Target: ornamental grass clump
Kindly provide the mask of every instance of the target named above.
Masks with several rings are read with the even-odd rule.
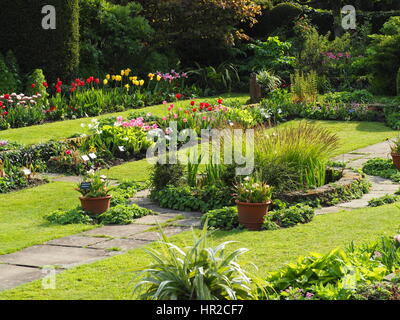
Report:
[[[237,262],[238,257],[248,251],[243,247],[230,253],[225,251],[227,245],[233,242],[225,242],[213,248],[208,246],[207,240],[208,236],[206,223],[199,238],[194,234],[194,244],[188,247],[181,248],[170,242],[162,231],[161,252],[151,249],[146,251],[152,256],[154,261],[148,268],[140,272],[138,276],[142,277],[139,283],[135,286],[134,293],[139,294],[139,299],[154,300],[230,300],[255,299],[254,283],[247,274]]]
[[[263,130],[258,130],[256,134],[255,157],[255,162],[256,168],[260,173],[263,181],[268,183],[274,187],[277,192],[288,191],[305,188],[316,187],[323,186],[326,182],[326,169],[328,161],[333,155],[339,144],[339,139],[337,135],[324,128],[304,122],[299,124],[276,129],[272,132]]]

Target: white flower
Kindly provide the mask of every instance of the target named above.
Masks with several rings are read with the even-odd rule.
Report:
[[[244,178],[244,181],[250,181],[250,177],[248,176]]]
[[[81,126],[83,128],[86,126],[85,123],[81,123],[80,127]]]

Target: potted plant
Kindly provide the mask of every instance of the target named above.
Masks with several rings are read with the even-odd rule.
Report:
[[[400,169],[400,137],[398,137],[393,143],[391,147],[391,154],[393,161],[394,164],[399,171]]]
[[[243,182],[236,185],[236,202],[238,210],[239,223],[251,231],[256,231],[261,230],[263,223],[264,217],[267,213],[271,203],[272,193],[272,188],[268,185],[247,177]]]
[[[109,183],[106,177],[98,174],[90,174],[85,176],[82,182],[77,186],[79,187],[75,189],[83,195],[80,197],[81,205],[84,211],[89,212],[93,214],[100,214],[106,212],[110,207],[110,203],[112,196],[108,193],[112,190],[109,187]]]

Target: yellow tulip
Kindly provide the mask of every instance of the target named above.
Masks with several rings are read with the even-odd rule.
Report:
[[[133,79],[131,80],[135,81],[139,78],[136,76],[135,76],[131,78]]]
[[[125,72],[124,70],[121,70],[121,76],[124,76]]]
[[[143,86],[145,81],[144,80],[140,80],[140,86]]]
[[[138,86],[140,84],[139,81],[135,80],[133,82],[134,85]]]
[[[107,74],[106,77],[107,80],[111,79],[110,78],[110,74]]]
[[[103,82],[104,85],[107,85],[108,81],[107,79],[104,79]]]
[[[131,88],[130,87],[129,84],[126,84],[125,87],[127,89]]]
[[[113,76],[111,77],[113,81],[116,80],[116,76],[115,75],[111,75]]]
[[[161,80],[161,76],[159,75],[157,75],[157,81],[160,81]]]
[[[116,80],[118,81],[122,81],[122,76],[118,76],[120,75],[116,76]]]
[[[133,79],[132,75],[130,78],[129,76],[129,80],[132,81]]]

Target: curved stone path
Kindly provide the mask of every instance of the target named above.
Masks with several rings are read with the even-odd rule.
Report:
[[[200,226],[200,213],[188,212],[182,212],[161,208],[147,198],[149,192],[145,190],[136,195],[132,202],[152,210],[159,214],[141,218],[129,225],[104,226],[77,234],[49,241],[41,245],[32,246],[17,252],[0,256],[0,291],[12,288],[31,281],[42,278],[48,273],[47,267],[51,266],[57,272],[83,264],[89,263],[122,253],[128,250],[145,246],[159,239],[157,225],[161,223],[167,236],[175,235],[192,227]],[[330,207],[317,210],[317,214],[323,214],[366,207],[372,198],[380,197],[386,194],[392,194],[399,189],[400,185],[378,177],[367,177],[372,183],[371,192],[360,199]],[[345,161],[348,167],[359,168],[369,159],[377,157],[389,158],[389,145],[386,141],[336,157],[334,161]],[[49,178],[55,181],[79,182],[79,177],[66,177],[55,175]]]

